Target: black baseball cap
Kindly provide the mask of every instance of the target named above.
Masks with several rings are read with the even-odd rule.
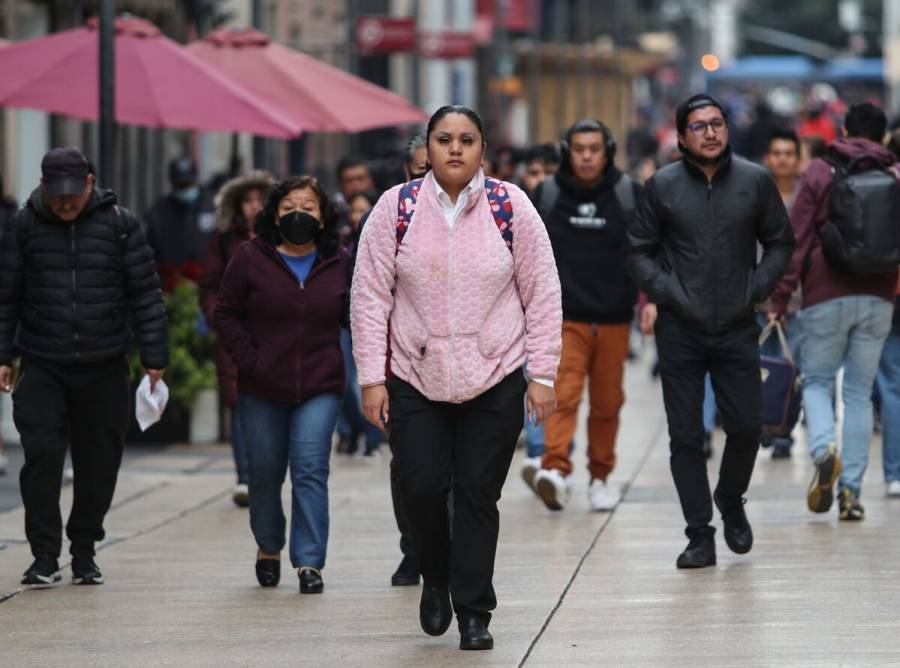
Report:
[[[703,107],[712,106],[718,108],[727,121],[728,115],[721,103],[710,95],[705,93],[700,93],[691,97],[679,104],[676,110],[676,129],[679,134],[684,134],[686,129],[688,116],[694,111]]]
[[[81,151],[73,147],[61,147],[52,149],[44,157],[41,164],[43,183],[47,196],[52,198],[64,195],[81,195],[87,187],[87,177],[90,172],[90,164]]]

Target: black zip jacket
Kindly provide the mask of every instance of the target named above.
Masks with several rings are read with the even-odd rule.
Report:
[[[730,151],[711,181],[687,158],[662,168],[647,181],[628,234],[630,248],[629,267],[639,285],[658,306],[668,309],[683,320],[709,332],[719,332],[752,320],[755,316],[754,307],[771,294],[789,262],[794,245],[794,239],[787,213],[774,183],[764,167],[730,155]],[[757,267],[757,239],[765,252]]]
[[[0,242],[0,364],[9,365],[15,354],[15,340],[18,329],[18,348],[23,356],[64,364],[95,363],[127,354],[133,343],[132,325],[139,341],[142,364],[147,368],[157,369],[166,367],[169,359],[168,326],[158,278],[154,270],[152,255],[137,219],[125,209],[116,206],[116,196],[110,191],[95,188],[85,208],[76,220],[70,223],[55,217],[39,187],[17,214],[9,231]]]
[[[562,168],[554,177],[559,187],[559,195],[552,209],[542,213],[552,246],[561,283],[563,318],[572,321],[607,324],[626,323],[632,321],[638,288],[626,270],[626,262],[628,246],[626,213],[616,196],[615,187],[623,174],[610,164],[597,187],[588,188],[580,185],[568,169]],[[534,201],[539,205],[542,189],[546,186],[542,184],[535,190]],[[639,199],[641,187],[634,183],[635,201]]]

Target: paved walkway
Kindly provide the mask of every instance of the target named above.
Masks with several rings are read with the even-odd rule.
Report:
[[[370,464],[335,456],[331,483],[332,529],[324,595],[300,597],[290,571],[277,590],[261,590],[253,575],[254,548],[245,512],[231,505],[229,455],[225,447],[175,447],[160,451],[132,450],[124,468],[98,558],[108,580],[103,587],[60,586],[50,591],[20,591],[16,582],[31,558],[23,538],[20,506],[0,514],[0,666],[99,665],[292,666],[755,666],[900,665],[900,502],[884,498],[877,439],[864,495],[868,518],[860,524],[838,523],[835,512],[818,516],[805,511],[804,492],[812,467],[805,456],[774,462],[761,452],[747,508],[757,540],[749,556],[732,555],[719,539],[719,566],[697,572],[677,572],[673,561],[684,545],[680,514],[669,472],[659,385],[650,381],[644,364],[630,365],[616,479],[628,488],[625,500],[614,514],[592,514],[587,509],[583,427],[578,439],[576,493],[566,512],[550,513],[518,478],[519,452],[501,501],[502,526],[495,583],[500,604],[491,627],[497,646],[492,652],[460,653],[455,626],[442,638],[429,638],[418,629],[418,588],[391,588],[388,580],[399,558],[387,484],[388,458]],[[67,509],[71,499],[68,485],[63,494]]]

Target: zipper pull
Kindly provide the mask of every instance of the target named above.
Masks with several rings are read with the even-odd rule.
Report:
[[[299,282],[299,286],[301,291],[305,289],[304,284],[304,283],[301,279]]]

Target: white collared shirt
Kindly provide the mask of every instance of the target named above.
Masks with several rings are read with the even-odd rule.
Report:
[[[451,200],[449,196],[436,179],[434,181],[437,193],[438,199],[441,204],[443,213],[448,226],[452,228],[461,211],[466,207],[472,192],[477,185],[481,174],[480,168],[478,172],[473,178],[462,190],[459,194],[455,204]]]

